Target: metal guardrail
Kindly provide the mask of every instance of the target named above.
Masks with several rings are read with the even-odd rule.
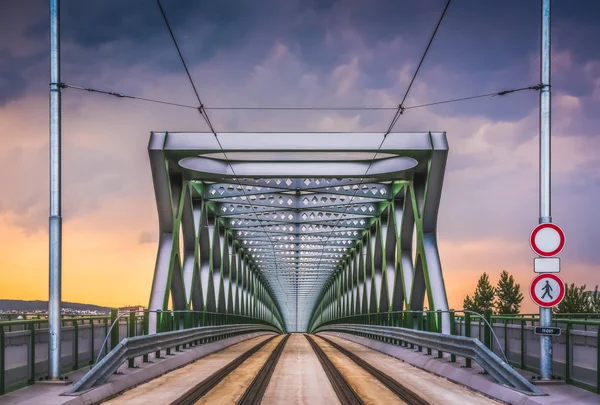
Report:
[[[493,314],[489,312],[479,315],[461,310],[450,310],[448,316],[450,324],[449,334],[477,338],[489,349],[502,357],[507,357],[510,365],[535,374],[539,374],[539,336],[534,334],[534,327],[539,325],[539,314]],[[600,327],[600,313],[559,313],[552,319],[553,326],[561,328],[561,336],[553,337],[554,357],[554,378],[600,395]],[[319,316],[311,326],[311,332],[325,325],[347,324],[390,326],[434,332],[442,332],[441,323],[449,321],[443,318],[444,311],[402,311],[367,313],[322,319]],[[467,359],[464,367],[470,367],[471,359]]]
[[[573,385],[600,395],[600,314],[578,314],[555,314],[551,325],[561,329],[561,335],[553,338],[554,354],[554,372],[557,377]],[[517,315],[491,315],[490,319],[496,332],[502,334],[503,351],[507,353],[511,366],[534,373],[539,373],[538,345],[539,337],[534,334],[534,329],[539,323],[539,314]],[[469,320],[461,316],[456,316],[456,334],[464,336],[467,332],[480,339],[484,336],[487,327],[478,320]]]
[[[38,344],[48,340],[47,318],[35,318],[6,321],[0,321],[0,396],[9,391],[33,384],[40,378],[40,364],[46,360],[37,355]],[[105,335],[110,316],[78,316],[61,319],[62,328],[68,332],[62,343],[71,343],[71,351],[70,360],[62,367],[64,373],[93,364],[92,357],[86,358],[86,351],[94,353],[96,331],[101,330]],[[23,367],[27,369],[22,378],[10,383],[10,376],[7,380],[7,368],[11,366],[7,358],[7,353],[9,349],[21,346],[26,354],[26,363]],[[23,342],[15,346],[14,340]],[[82,338],[82,334],[88,339]]]
[[[81,378],[78,382],[73,385],[66,395],[76,395],[93,388],[106,382],[118,369],[126,361],[161,350],[184,345],[200,340],[218,338],[244,333],[261,331],[282,332],[273,326],[256,324],[241,324],[237,325],[201,327],[176,331],[159,333],[151,335],[128,338],[123,339],[116,347]]]
[[[246,315],[225,313],[214,313],[202,311],[132,311],[121,317],[116,309],[112,309],[110,316],[67,316],[62,318],[63,336],[62,342],[71,346],[71,353],[63,353],[61,373],[66,373],[84,367],[93,366],[95,358],[106,355],[112,348],[116,347],[122,338],[149,335],[149,320],[150,312],[157,312],[157,332],[169,332],[177,330],[211,326],[249,324],[265,324],[278,327],[267,320]],[[8,321],[0,320],[0,399],[3,394],[35,383],[46,375],[46,359],[37,352],[43,349],[39,346],[48,340],[47,319],[37,313],[22,319]],[[26,357],[26,363],[15,367],[15,356]],[[98,348],[104,338],[107,342],[103,348]],[[132,359],[129,367],[134,367]],[[148,360],[146,354],[144,361]]]
[[[376,325],[365,326],[349,324],[339,324],[319,327],[314,333],[326,331],[344,332],[397,340],[462,357],[473,360],[477,363],[499,383],[533,395],[543,395],[540,390],[517,372],[513,368],[485,346],[478,339],[467,337],[450,335],[434,332],[430,332],[397,327],[376,326]]]

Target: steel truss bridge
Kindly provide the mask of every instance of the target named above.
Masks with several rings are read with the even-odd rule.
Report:
[[[158,211],[160,237],[149,310],[192,310],[255,316],[268,321],[287,331],[307,331],[321,323],[341,316],[403,310],[422,310],[426,296],[429,309],[446,311],[448,307],[436,237],[436,225],[448,148],[446,133],[219,133],[218,138],[212,133],[191,133],[153,132],[149,144],[149,153]],[[150,331],[156,330],[156,321],[150,319]]]

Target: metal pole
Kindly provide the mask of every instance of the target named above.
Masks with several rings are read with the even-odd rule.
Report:
[[[59,18],[60,0],[50,0],[50,66],[51,70],[50,97],[50,206],[49,229],[49,326],[49,380],[58,380],[60,376],[61,345],[61,258],[62,250],[61,195],[61,116],[60,107],[61,103],[60,72],[60,45]]]
[[[551,163],[551,95],[550,91],[551,61],[550,19],[551,15],[550,0],[542,0],[542,15],[541,56],[540,60],[541,70],[541,80],[542,88],[540,94],[540,175],[540,189],[539,223],[552,223],[551,212],[551,175],[550,171]],[[542,380],[550,380],[552,376],[552,342],[550,336],[540,336],[540,376]],[[550,327],[552,323],[552,308],[540,308],[540,327]]]

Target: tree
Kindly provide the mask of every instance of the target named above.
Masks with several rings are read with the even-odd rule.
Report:
[[[492,311],[495,292],[494,287],[490,284],[488,275],[484,272],[478,281],[476,289],[472,299],[468,295],[463,304],[465,310],[469,310],[483,314],[487,310]]]
[[[595,289],[590,298],[590,308],[591,312],[598,313],[600,313],[600,293],[598,290],[598,285],[596,285]]]
[[[521,303],[524,297],[520,290],[520,285],[516,283],[512,275],[509,275],[508,271],[503,270],[502,272],[496,290],[496,297],[495,306],[498,314],[518,314]]]
[[[577,288],[573,282],[570,286],[565,283],[565,298],[554,308],[554,312],[558,314],[565,313],[586,313],[592,310],[591,305],[592,303],[590,299],[589,293],[586,292],[586,284]]]
[[[473,311],[475,307],[473,300],[471,299],[469,295],[467,295],[463,302],[463,309]]]

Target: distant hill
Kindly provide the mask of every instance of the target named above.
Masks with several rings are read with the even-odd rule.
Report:
[[[31,311],[48,310],[48,301],[35,300],[33,301],[0,299],[0,311],[20,311],[27,312]],[[62,305],[63,309],[67,309],[83,311],[90,311],[109,312],[111,308],[94,305],[68,302],[63,302]]]

